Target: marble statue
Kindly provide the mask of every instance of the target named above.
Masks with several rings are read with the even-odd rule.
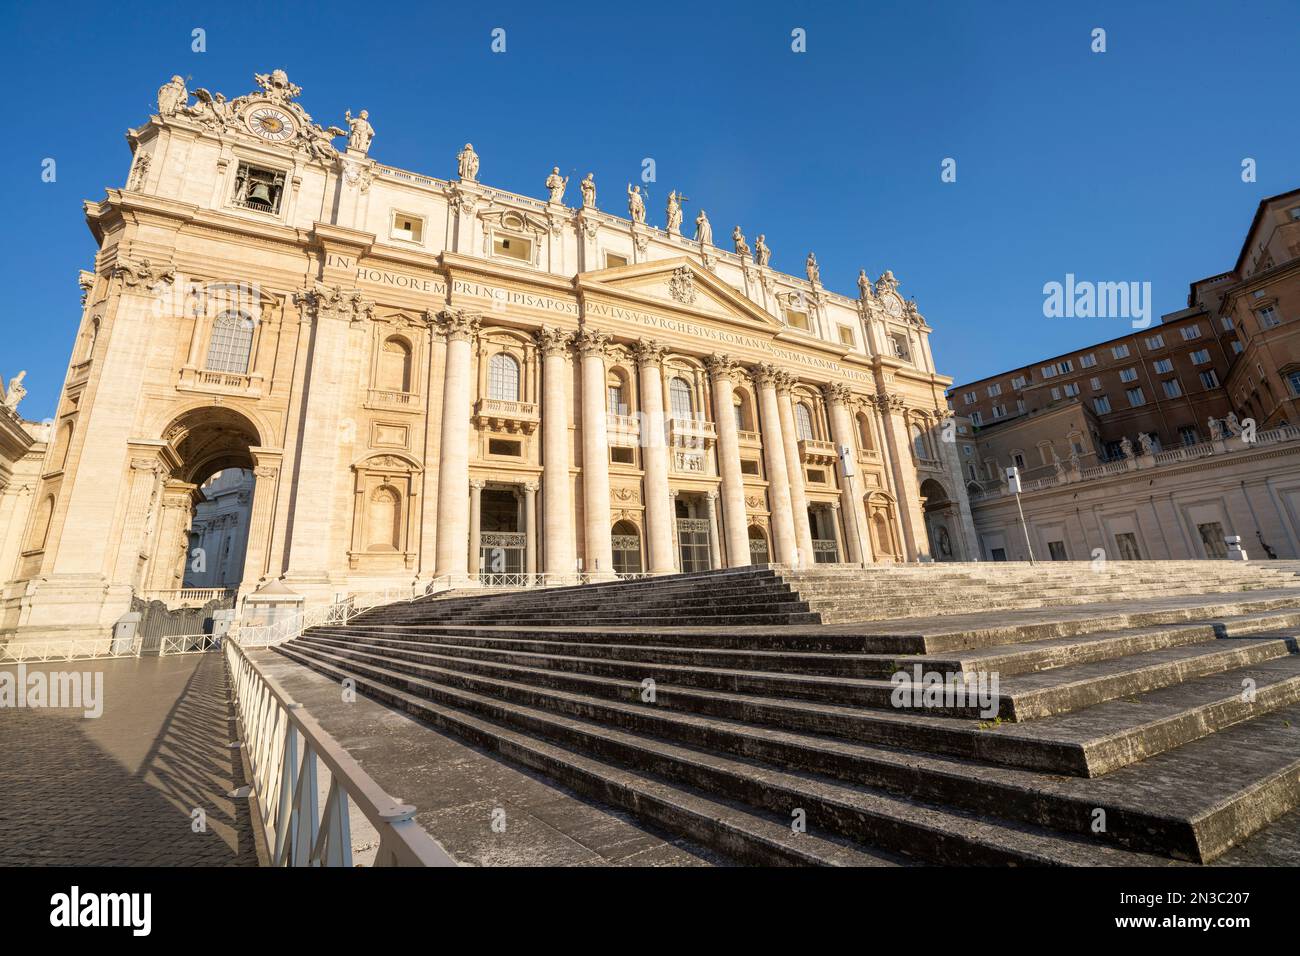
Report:
[[[1127,436],[1123,436],[1120,442],[1121,456],[1125,459],[1129,459],[1133,457],[1133,443]]]
[[[1071,452],[1069,456],[1070,470],[1077,474],[1080,469],[1080,456],[1077,448],[1072,447]]]
[[[670,192],[667,202],[666,217],[667,229],[670,234],[679,234],[683,216],[681,209],[681,202],[682,198],[675,190]]]
[[[374,134],[374,129],[368,121],[368,110],[362,109],[356,118],[351,115],[350,110],[345,112],[345,118],[350,130],[348,142],[348,148],[357,150],[363,153],[367,152]]]
[[[1151,456],[1154,452],[1154,443],[1149,434],[1143,432],[1138,435],[1142,456]]]
[[[1224,436],[1224,430],[1223,423],[1212,415],[1208,420],[1209,435],[1212,440],[1223,440]]]
[[[738,225],[733,230],[732,237],[734,244],[735,252],[743,258],[748,258],[750,254],[749,248],[740,226]]]
[[[635,186],[629,183],[628,188],[628,205],[630,217],[634,223],[640,224],[644,224],[645,220],[645,209],[644,200],[640,192],[639,185]]]
[[[589,172],[585,178],[580,183],[580,188],[582,196],[582,203],[584,208],[596,209],[596,188],[594,182],[594,173]]]
[[[868,277],[865,269],[861,269],[857,281],[857,285],[859,292],[859,299],[864,300],[871,298],[872,292],[872,285],[871,281]]]
[[[755,248],[755,261],[760,266],[769,266],[771,251],[765,241],[765,234],[759,234],[756,239]]]
[[[695,221],[696,229],[695,239],[702,245],[712,245],[712,228],[710,223],[704,210],[701,210]]]
[[[1229,412],[1224,421],[1224,424],[1228,432],[1233,436],[1240,436],[1242,432],[1238,417],[1235,412]]]
[[[14,412],[26,394],[26,390],[22,383],[27,370],[22,370],[10,379],[3,396],[3,406]]]
[[[157,102],[159,115],[164,117],[175,113],[188,102],[188,94],[183,78],[175,74],[168,83],[159,88],[157,95]]]
[[[1058,481],[1064,481],[1066,474],[1063,464],[1053,449],[1052,458],[1052,464],[1055,476]]]
[[[806,273],[810,283],[815,286],[819,284],[820,280],[820,270],[814,253],[810,251],[806,260]]]
[[[467,181],[477,181],[480,161],[478,156],[474,150],[471,143],[466,143],[463,149],[457,154],[458,166],[458,174],[461,179]]]
[[[564,177],[560,175],[559,166],[554,166],[551,174],[545,180],[545,185],[549,192],[548,202],[558,204],[562,203],[565,190],[570,177]]]
[[[877,282],[876,290],[878,295],[884,292],[895,292],[899,284],[891,270],[886,270]]]

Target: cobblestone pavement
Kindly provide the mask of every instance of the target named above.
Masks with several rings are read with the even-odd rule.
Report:
[[[230,749],[229,694],[222,658],[214,653],[154,658],[76,661],[25,665],[28,673],[103,672],[103,713],[99,718],[86,718],[81,709],[0,708],[0,865],[84,865],[257,866],[248,799],[230,799],[227,792],[244,785],[238,752]],[[201,809],[207,829],[201,829],[195,811]],[[1,670],[16,674],[18,666],[7,663]]]

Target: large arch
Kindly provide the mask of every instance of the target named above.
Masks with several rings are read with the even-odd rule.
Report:
[[[922,483],[919,490],[922,498],[925,523],[931,556],[937,561],[954,561],[962,559],[955,539],[958,517],[956,505],[943,483],[929,476]]]

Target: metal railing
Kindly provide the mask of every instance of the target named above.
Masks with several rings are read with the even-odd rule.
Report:
[[[17,663],[30,662],[65,661],[95,658],[139,657],[143,638],[138,633],[128,646],[115,642],[109,637],[81,639],[65,639],[49,641],[32,641],[10,642],[0,647],[0,663],[11,662]]]
[[[351,809],[354,805],[376,830],[380,841],[372,866],[457,866],[456,862],[414,821],[415,807],[400,803],[386,793],[312,716],[234,642],[225,643],[225,658],[233,690],[241,741],[251,774],[251,783],[272,866],[352,866]],[[328,774],[328,788],[323,804],[320,800],[320,772]]]
[[[163,635],[160,639],[158,656],[193,653],[205,653],[219,651],[223,645],[220,637],[212,634],[200,634],[183,635]]]

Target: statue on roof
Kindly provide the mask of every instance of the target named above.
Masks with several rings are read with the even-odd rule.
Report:
[[[860,300],[865,301],[872,297],[872,284],[867,275],[865,268],[861,269],[857,280],[857,284]]]
[[[345,112],[345,119],[350,129],[348,144],[348,149],[355,149],[363,153],[367,152],[374,134],[374,129],[368,121],[368,110],[362,109],[356,118],[351,115],[350,110]]]
[[[594,209],[596,206],[596,188],[594,182],[594,173],[589,172],[585,178],[581,181],[580,185],[583,207]]]
[[[712,227],[704,210],[701,210],[695,221],[696,229],[695,239],[702,245],[712,245]]]
[[[458,168],[458,174],[461,180],[473,182],[477,180],[479,168],[479,158],[471,143],[466,143],[463,149],[457,154]]]
[[[644,224],[645,220],[645,209],[644,200],[640,192],[639,184],[635,186],[629,183],[627,188],[629,214],[632,221],[638,224]]]
[[[820,271],[818,263],[814,253],[810,251],[806,260],[806,272],[809,282],[816,287],[820,282]]]
[[[681,206],[682,196],[674,190],[669,192],[666,211],[666,223],[668,234],[675,235],[680,234],[680,229],[683,217]]]
[[[19,404],[26,394],[26,390],[22,383],[27,371],[23,370],[11,378],[3,394],[3,406],[11,411],[16,412]]]
[[[165,117],[175,113],[188,103],[188,94],[184,80],[180,75],[174,75],[169,82],[160,87],[157,94],[157,103],[159,116]]]
[[[765,241],[765,234],[759,234],[756,239],[754,255],[757,265],[762,266],[768,266],[770,261],[771,251]]]
[[[562,204],[563,196],[570,178],[561,176],[559,167],[555,166],[545,181],[545,185],[549,193],[548,202],[555,204]]]
[[[750,255],[750,250],[740,226],[736,225],[733,231],[732,236],[735,252],[744,259],[748,259]]]

